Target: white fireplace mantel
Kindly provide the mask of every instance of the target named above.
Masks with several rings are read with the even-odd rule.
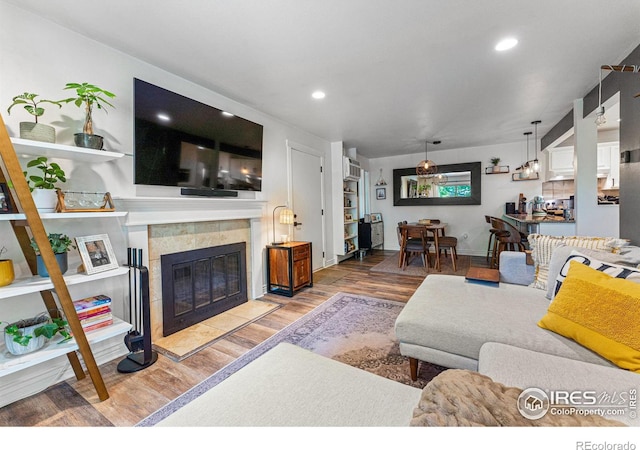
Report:
[[[113,198],[117,210],[128,212],[124,225],[128,238],[129,246],[143,250],[143,264],[149,266],[148,255],[148,225],[170,224],[245,219],[250,220],[251,236],[251,262],[252,274],[248,288],[253,299],[264,295],[263,267],[263,242],[262,219],[267,217],[267,201],[263,200],[232,198],[148,197],[135,197],[131,198]]]
[[[230,198],[140,197],[114,198],[116,209],[128,212],[126,226],[146,225],[221,220],[244,219],[259,219],[265,216],[267,201],[263,200]]]

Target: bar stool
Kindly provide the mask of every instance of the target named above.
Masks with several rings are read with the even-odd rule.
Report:
[[[512,225],[504,220],[493,217],[491,217],[491,226],[499,231],[495,235],[497,246],[497,250],[494,243],[494,253],[491,260],[491,268],[499,268],[499,256],[502,251],[508,250],[524,252],[525,251],[525,247],[522,241],[523,239],[521,232]]]
[[[486,257],[487,262],[493,261],[493,255],[497,249],[498,245],[498,242],[495,235],[501,231],[495,228],[492,228],[488,231],[490,232],[488,242]],[[488,224],[491,224],[491,216],[485,214],[485,219]],[[493,264],[490,265],[493,267]]]

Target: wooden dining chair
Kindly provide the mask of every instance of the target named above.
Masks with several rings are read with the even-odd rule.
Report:
[[[429,249],[429,245],[427,238],[427,231],[424,227],[417,225],[412,225],[404,224],[398,227],[400,232],[402,241],[400,254],[401,256],[400,267],[404,270],[409,263],[412,256],[419,255],[423,262],[423,267],[428,268],[431,264]]]

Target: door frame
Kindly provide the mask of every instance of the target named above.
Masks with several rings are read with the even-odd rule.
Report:
[[[322,170],[320,179],[321,181],[320,189],[321,203],[321,208],[323,212],[321,215],[321,228],[322,250],[323,257],[322,260],[321,268],[326,267],[326,223],[325,219],[326,215],[325,192],[325,154],[321,151],[300,143],[287,139],[286,144],[287,172],[288,176],[287,187],[287,199],[289,205],[293,205],[293,178],[292,155],[292,150],[295,149],[298,151],[319,157]]]

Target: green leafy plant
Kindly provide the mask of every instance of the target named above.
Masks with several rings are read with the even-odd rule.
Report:
[[[106,113],[106,106],[114,107],[105,97],[113,99],[116,95],[93,84],[85,83],[67,83],[65,89],[74,89],[76,92],[76,96],[61,100],[61,102],[68,103],[73,102],[76,106],[80,107],[84,106],[85,110],[85,122],[83,128],[83,132],[87,134],[93,134],[93,129],[92,112],[94,104],[97,109],[105,109]]]
[[[28,176],[28,171],[24,171],[23,173],[27,179],[28,184],[31,191],[35,189],[56,189],[55,183],[66,182],[66,176],[64,170],[55,162],[48,163],[48,159],[43,156],[27,162],[27,169],[34,168],[38,170],[41,174]]]
[[[7,110],[9,116],[13,107],[19,105],[23,105],[24,109],[35,118],[35,123],[38,123],[38,117],[44,115],[45,109],[39,105],[43,103],[48,103],[56,105],[61,108],[62,106],[61,101],[57,101],[44,99],[36,100],[39,94],[25,92],[12,98],[13,103],[9,107]]]
[[[71,248],[75,249],[76,247],[72,240],[68,236],[64,234],[58,233],[49,233],[48,236],[49,242],[54,253],[55,254],[59,254],[68,252]],[[30,246],[35,250],[36,255],[40,255],[40,251],[35,239],[31,238]]]
[[[64,339],[58,343],[62,343],[70,340],[71,336],[67,328],[68,322],[62,318],[50,318],[47,314],[42,314],[31,319],[26,319],[7,325],[4,330],[6,335],[13,336],[12,340],[18,344],[23,346],[27,346],[32,338],[36,337],[43,336],[49,339],[53,338],[58,332]],[[43,324],[33,330],[33,335],[25,334],[24,329],[38,324],[41,323]]]
[[[499,157],[494,157],[489,161],[495,166],[499,165],[501,158]]]

